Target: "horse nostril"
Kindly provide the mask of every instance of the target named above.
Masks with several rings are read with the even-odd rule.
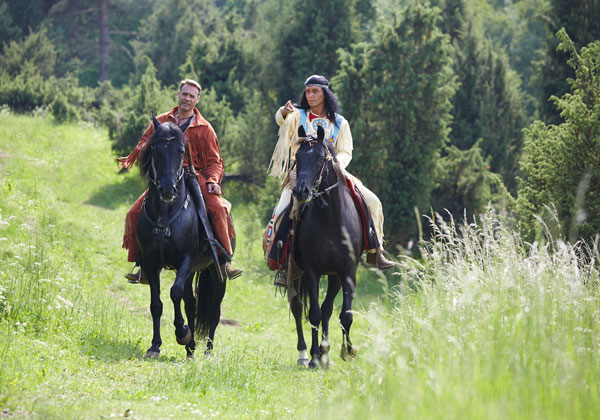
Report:
[[[293,192],[297,199],[301,201],[305,201],[309,198],[310,194],[310,189],[306,186],[299,186],[301,187],[296,186],[293,191]]]

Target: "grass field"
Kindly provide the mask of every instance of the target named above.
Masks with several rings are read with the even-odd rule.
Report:
[[[356,418],[417,419],[596,419],[600,410],[600,301],[597,250],[571,246],[556,239],[532,248],[490,214],[478,226],[440,226],[436,238],[426,243],[421,261],[406,259],[396,275],[379,276],[360,267],[352,337],[359,350],[358,358],[349,364],[340,360],[341,332],[331,324],[332,366],[327,370],[309,371],[296,365],[296,333],[286,300],[275,296],[271,274],[265,266],[260,245],[261,224],[254,204],[233,201],[238,241],[237,258],[245,269],[244,277],[229,282],[223,305],[224,324],[218,327],[213,355],[185,361],[185,350],[175,342],[168,289],[174,273],[163,273],[163,343],[160,360],[143,360],[152,336],[148,286],[128,284],[122,275],[131,268],[121,247],[124,212],[145,188],[136,172],[119,176],[105,131],[90,126],[54,125],[49,118],[4,114],[0,116],[0,416],[19,418],[89,419],[123,417],[144,419],[193,418],[258,419]]]

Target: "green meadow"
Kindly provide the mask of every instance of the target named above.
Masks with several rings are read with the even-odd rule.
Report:
[[[334,321],[331,328],[332,364],[328,370],[310,370],[296,365],[296,332],[286,299],[275,293],[272,274],[264,263],[260,241],[262,226],[256,204],[232,200],[238,237],[236,257],[246,274],[228,283],[213,353],[207,357],[199,350],[194,360],[185,360],[185,350],[175,342],[172,305],[168,294],[173,272],[162,273],[163,316],[161,357],[157,360],[143,359],[152,337],[148,286],[128,284],[122,275],[131,269],[121,245],[125,212],[145,187],[136,170],[119,175],[106,130],[89,125],[58,125],[45,116],[18,116],[5,112],[0,114],[0,416],[11,418],[73,419],[131,418],[136,419],[305,419],[309,418],[396,419],[596,419],[600,410],[600,291],[597,249],[591,244],[568,244],[555,237],[543,243],[528,244],[491,212],[472,225],[437,225],[435,237],[423,243],[420,259],[401,257],[398,271],[384,276],[360,266],[352,337],[359,354],[351,363],[340,360],[341,332]],[[333,317],[339,315],[339,295]]]

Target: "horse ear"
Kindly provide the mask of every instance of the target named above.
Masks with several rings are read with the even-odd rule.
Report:
[[[325,133],[323,128],[320,124],[317,129],[317,139],[318,141],[322,141],[325,135]]]
[[[303,138],[301,137],[306,137],[306,133],[304,128],[301,124],[300,127],[298,129],[298,137]]]
[[[186,129],[188,128],[191,122],[191,118],[185,122],[185,123],[178,127],[182,130],[181,131],[185,133]]]
[[[152,120],[155,130],[160,126],[160,123],[155,116],[154,112],[152,110],[151,112],[151,116]]]

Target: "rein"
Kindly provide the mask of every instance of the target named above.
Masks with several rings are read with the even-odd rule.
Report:
[[[148,213],[146,207],[147,196],[143,201],[141,215],[154,227],[153,232],[158,239],[160,262],[163,267],[165,266],[164,251],[164,237],[171,237],[171,232],[170,227],[173,222],[180,214],[183,210],[187,208],[191,199],[189,193],[187,193],[186,197],[171,217],[170,217],[165,224],[160,222],[162,216],[167,215],[162,213],[167,213],[168,206],[161,206],[161,210],[164,209],[164,212],[162,210],[158,221],[153,219]],[[154,146],[152,146],[151,161],[151,165],[153,177],[147,177],[158,190],[159,182],[154,160]],[[176,184],[179,185],[184,175],[185,171],[183,167],[183,159],[181,159],[178,171],[177,173]]]
[[[153,233],[158,239],[159,247],[159,251],[161,266],[165,267],[164,250],[164,238],[171,236],[170,226],[172,223],[189,204],[191,199],[188,192],[185,199],[173,215],[168,219],[167,223],[162,223],[153,219],[148,213],[146,207],[146,202],[147,196],[142,203],[142,211],[141,215],[154,226]]]
[[[332,156],[328,149],[327,154],[319,173],[319,177],[313,186],[311,193],[311,196],[308,200],[300,202],[302,204],[306,204],[315,199],[327,194],[332,190],[339,186],[339,180],[334,184],[322,190],[319,190],[321,182],[322,182],[324,173],[324,171],[326,176],[328,173],[327,163],[332,160]],[[308,142],[311,147],[318,142],[311,137],[301,137],[297,139],[301,142],[304,141]]]

